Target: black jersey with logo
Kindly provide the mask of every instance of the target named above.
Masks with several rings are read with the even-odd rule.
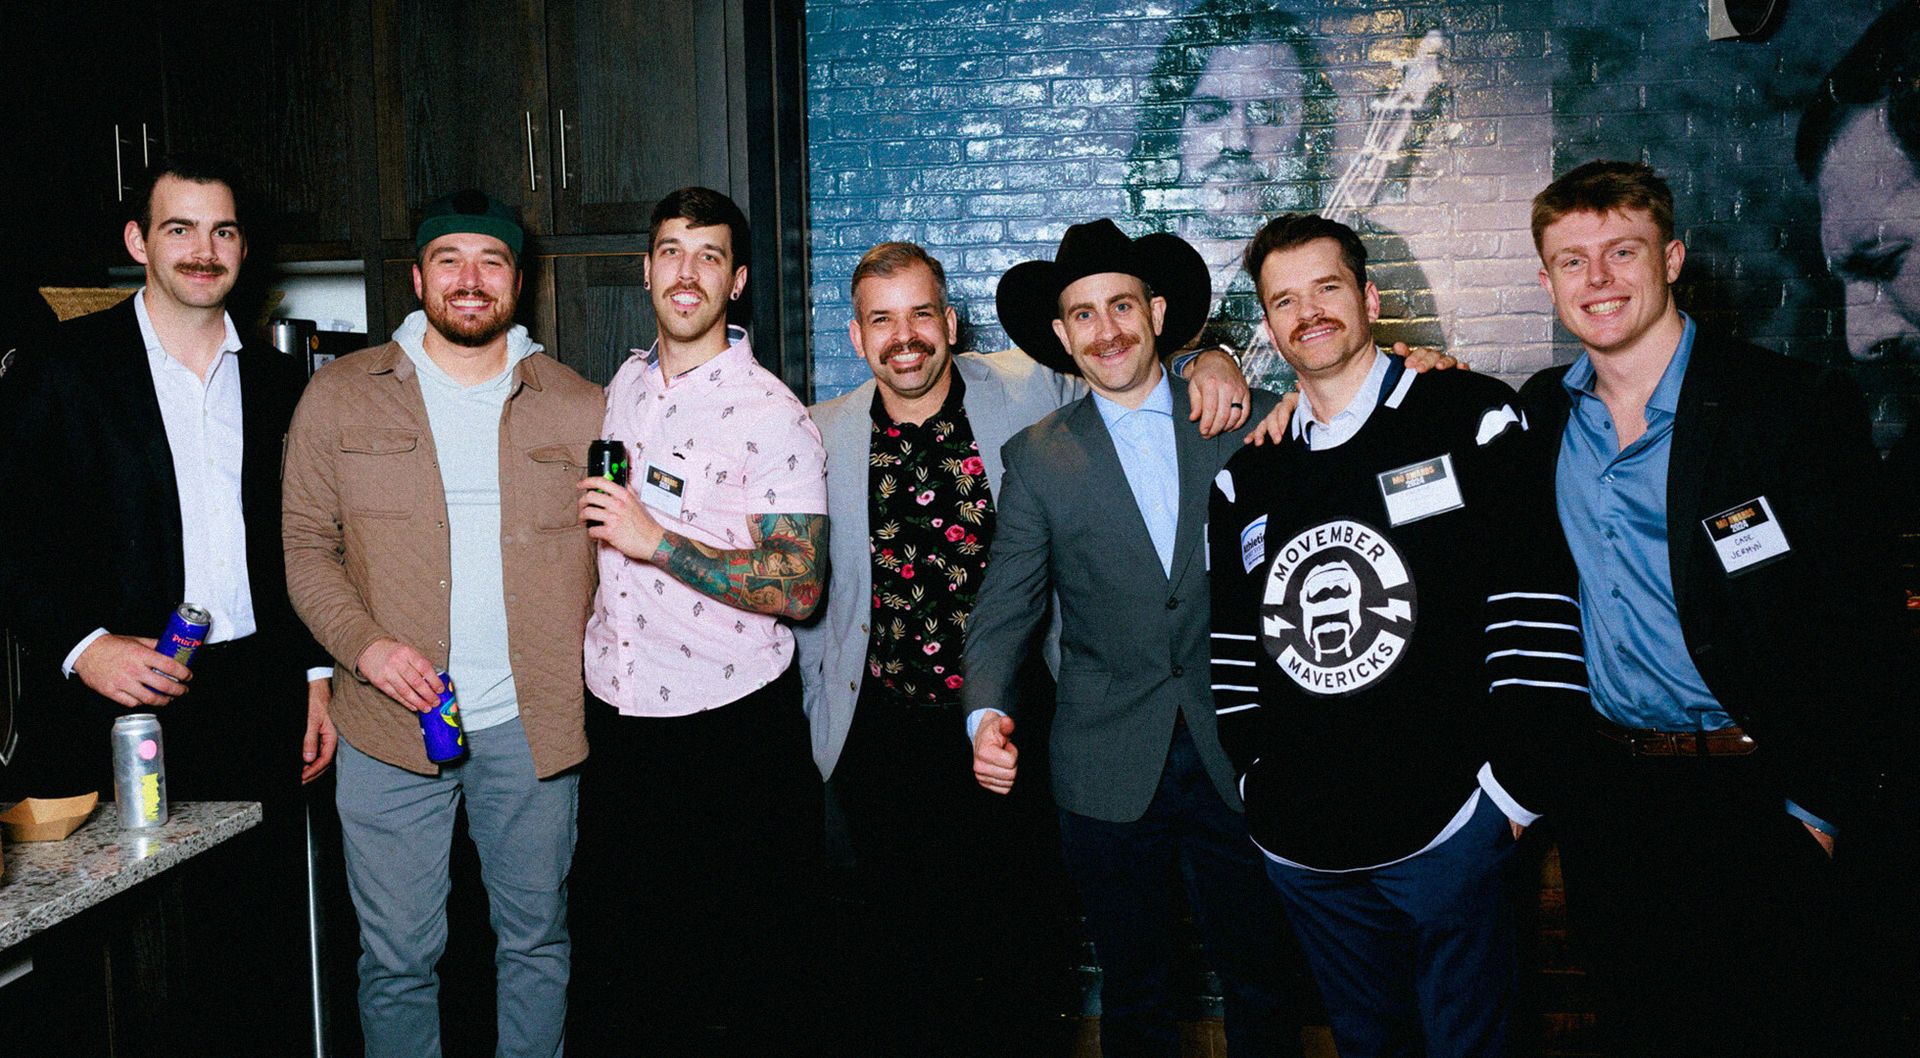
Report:
[[[1213,614],[1212,680],[1223,742],[1240,769],[1250,828],[1264,850],[1295,863],[1330,871],[1378,865],[1412,855],[1435,838],[1473,792],[1483,763],[1500,773],[1498,748],[1543,697],[1586,699],[1576,592],[1532,555],[1540,551],[1540,519],[1552,516],[1552,481],[1539,478],[1514,393],[1497,379],[1455,371],[1421,375],[1393,370],[1380,393],[1356,397],[1379,402],[1358,432],[1339,446],[1313,451],[1298,432],[1280,445],[1245,449],[1226,464],[1211,490],[1208,534]]]

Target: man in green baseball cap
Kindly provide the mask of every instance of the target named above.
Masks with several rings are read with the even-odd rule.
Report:
[[[570,967],[566,882],[572,859],[578,765],[586,756],[579,657],[594,586],[592,544],[575,515],[575,489],[606,406],[600,389],[552,358],[513,319],[521,284],[522,228],[508,209],[477,190],[434,201],[418,227],[414,285],[422,305],[380,346],[344,357],[316,372],[293,419],[285,471],[283,532],[293,605],[336,661],[337,791],[347,870],[363,940],[359,1012],[369,1057],[440,1054],[437,964],[446,946],[447,851],[461,803],[483,870],[497,947],[500,1054],[558,1054],[562,1048]],[[449,676],[464,731],[465,756],[444,766],[427,758],[418,717],[438,712],[442,672]]]

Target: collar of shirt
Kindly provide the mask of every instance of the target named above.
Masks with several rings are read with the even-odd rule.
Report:
[[[959,372],[949,366],[950,389],[941,407],[918,424],[896,421],[885,409],[881,391],[877,386],[870,405],[870,413],[873,423],[882,429],[893,427],[906,431],[924,428],[930,423],[940,420],[951,420],[965,416],[964,400],[965,383]]]
[[[1315,417],[1308,393],[1303,386],[1299,391],[1300,398],[1290,424],[1292,437],[1306,440],[1310,450],[1316,451],[1336,447],[1355,436],[1369,419],[1379,402],[1393,359],[1376,348],[1373,352],[1373,362],[1367,375],[1348,404],[1329,421],[1321,424]]]
[[[643,383],[648,389],[671,388],[680,384],[682,379],[690,379],[698,372],[722,372],[714,377],[716,381],[724,377],[728,369],[753,362],[753,355],[746,330],[741,326],[727,325],[728,348],[710,359],[670,379],[663,375],[658,352],[658,340],[644,350],[636,349],[630,351],[639,356],[648,366],[642,377]]]
[[[161,360],[169,358],[154,328],[146,306],[144,296],[147,288],[143,285],[133,296],[137,324],[150,362],[157,366]],[[238,352],[244,347],[229,313],[222,312],[226,335],[218,352],[222,355],[215,360],[216,369],[225,354]]]
[[[1649,424],[1653,422],[1653,412],[1670,418],[1677,412],[1678,400],[1698,327],[1688,314],[1681,312],[1683,334],[1670,361],[1646,404]],[[1589,354],[1583,351],[1563,377],[1562,384],[1577,404],[1582,398],[1599,399],[1596,387],[1596,373]]]
[[[1166,416],[1171,419],[1173,411],[1171,389],[1167,373],[1163,370],[1157,383],[1138,408],[1129,408],[1097,393],[1092,394],[1093,401],[1104,423],[1111,433],[1120,421],[1137,412],[1155,412]]]

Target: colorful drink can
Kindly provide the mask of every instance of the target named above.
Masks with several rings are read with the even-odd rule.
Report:
[[[435,671],[440,684],[437,710],[417,714],[422,730],[428,759],[437,764],[449,763],[461,757],[466,751],[458,706],[449,675],[443,671]]]
[[[121,828],[149,828],[164,825],[169,815],[163,745],[160,725],[155,715],[143,713],[117,717],[111,731],[115,796]]]
[[[208,611],[192,603],[182,603],[171,615],[162,634],[156,642],[155,650],[189,668],[211,627],[211,616]],[[148,686],[149,690],[160,692],[159,688]]]
[[[192,603],[182,603],[171,616],[155,648],[158,652],[174,659],[184,666],[191,668],[192,659],[203,644],[211,626],[211,616],[208,611]]]
[[[588,454],[588,476],[602,478],[624,486],[628,480],[630,466],[626,447],[622,441],[606,439],[596,439],[590,443]],[[601,524],[598,519],[587,519],[585,524],[592,526]]]
[[[597,439],[590,443],[588,457],[588,476],[602,477],[619,484],[626,484],[630,466],[625,444],[619,440]]]

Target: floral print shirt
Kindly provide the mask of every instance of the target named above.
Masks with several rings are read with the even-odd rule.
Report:
[[[903,701],[924,707],[957,704],[963,682],[960,658],[966,622],[985,571],[994,521],[994,506],[985,469],[963,405],[964,382],[957,371],[952,373],[952,388],[941,409],[922,424],[893,422],[876,392],[873,400],[869,476],[873,599],[867,677]]]

